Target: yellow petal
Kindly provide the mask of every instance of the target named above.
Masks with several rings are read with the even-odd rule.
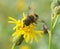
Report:
[[[36,35],[37,33],[42,39],[43,35],[43,31],[36,31]]]
[[[33,37],[31,35],[30,39],[30,43],[34,42],[33,41]]]
[[[34,37],[37,43],[38,43],[38,38],[36,36]]]
[[[8,17],[9,19],[16,22],[16,21],[17,20],[12,17]]]
[[[17,25],[13,28],[14,31],[17,27],[18,30],[18,25]]]
[[[13,21],[8,21],[8,23],[16,23]]]
[[[25,32],[23,37],[26,38],[26,34]]]
[[[36,35],[34,33],[33,37],[36,41],[38,44],[38,39]]]
[[[17,33],[18,32],[14,32],[12,35],[13,38]]]
[[[29,39],[29,34],[27,34],[26,41],[27,42],[28,42],[30,38]]]

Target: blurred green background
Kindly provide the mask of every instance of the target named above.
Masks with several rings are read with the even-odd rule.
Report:
[[[37,13],[39,15],[39,19],[43,19],[45,21],[47,21],[45,22],[49,25],[47,26],[50,26],[50,21],[51,11],[51,7],[50,7],[52,0],[25,0],[21,1],[21,0],[20,1],[16,0],[0,0],[0,49],[11,49],[12,44],[11,43],[11,39],[10,39],[12,34],[14,31],[12,29],[14,25],[12,24],[8,24],[8,19],[9,21],[8,17],[11,16],[17,19],[21,19],[22,18],[22,14],[23,12],[27,13],[28,9],[28,7],[32,4],[35,8],[36,6],[35,13]],[[32,44],[23,42],[19,47],[14,48],[17,49],[19,49],[19,48],[20,47],[24,45],[26,45],[30,47],[29,49],[49,49],[48,46],[49,46],[48,43],[48,35],[44,35],[44,36],[41,40],[39,37],[39,43],[38,44],[34,42]],[[57,25],[55,28],[53,35],[53,46],[52,44],[53,48],[51,49],[60,49],[60,20],[58,20]],[[38,23],[40,24],[37,25],[37,29],[43,29],[41,27],[42,25],[39,21]],[[19,2],[20,3],[23,5],[19,5],[22,7],[18,7]],[[23,49],[26,49],[24,47]],[[20,49],[21,49],[22,49],[21,47]],[[19,8],[20,8],[20,9],[19,10]]]

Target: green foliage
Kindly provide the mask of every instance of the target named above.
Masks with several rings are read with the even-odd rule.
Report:
[[[0,49],[11,49],[12,46],[10,36],[11,38],[11,34],[15,31],[12,31],[11,27],[12,29],[13,25],[9,25],[8,22],[8,16],[10,16],[14,17],[18,19],[20,18],[21,20],[22,16],[22,12],[19,13],[17,10],[16,6],[17,2],[17,0],[0,0]],[[31,3],[32,2],[35,6],[36,4],[37,9],[36,7],[35,14],[36,12],[39,16],[39,20],[42,19],[45,21],[46,21],[46,22],[49,28],[50,26],[50,21],[51,15],[50,17],[51,11],[50,6],[51,2],[51,0],[27,0],[25,1],[26,5],[26,8],[25,6],[24,12],[27,12],[28,11],[28,7]],[[60,26],[59,28],[60,24],[60,17],[59,17],[55,28],[54,28],[52,40],[53,41],[52,44],[52,49],[60,49]],[[27,44],[25,45],[30,45],[31,49],[49,49],[48,43],[49,45],[48,41],[49,42],[48,38],[49,40],[48,36],[49,38],[48,34],[46,35],[45,35],[43,39],[40,39],[39,37],[39,43],[37,44],[36,45],[35,41],[31,44],[28,43],[28,44],[24,42],[23,41],[22,45]],[[38,21],[39,25],[38,23],[37,29],[41,29],[42,24],[39,22]],[[52,9],[53,10],[56,5],[54,5],[51,7]],[[15,48],[17,49],[19,47]],[[53,4],[55,4],[54,2]],[[59,14],[59,16],[60,16],[60,15]]]

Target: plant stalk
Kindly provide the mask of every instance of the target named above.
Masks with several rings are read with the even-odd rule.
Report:
[[[48,30],[49,36],[49,49],[52,49],[52,35],[51,31]]]

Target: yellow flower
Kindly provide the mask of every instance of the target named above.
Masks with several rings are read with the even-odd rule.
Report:
[[[33,24],[31,24],[28,26],[23,27],[24,24],[23,23],[24,17],[22,21],[14,19],[15,18],[9,17],[10,20],[13,20],[11,21],[7,21],[10,23],[14,23],[16,26],[12,29],[17,30],[12,34],[12,38],[13,37],[21,38],[20,37],[22,34],[24,39],[27,43],[28,42],[32,43],[33,39],[37,40],[35,41],[38,42],[37,34],[38,35],[41,37],[43,37],[42,32],[44,31],[40,30],[35,30],[36,26]],[[22,15],[25,16],[25,14]]]
[[[23,45],[18,49],[31,49],[31,47],[27,45]]]
[[[18,11],[23,11],[25,7],[25,3],[24,0],[18,0],[17,5]]]

